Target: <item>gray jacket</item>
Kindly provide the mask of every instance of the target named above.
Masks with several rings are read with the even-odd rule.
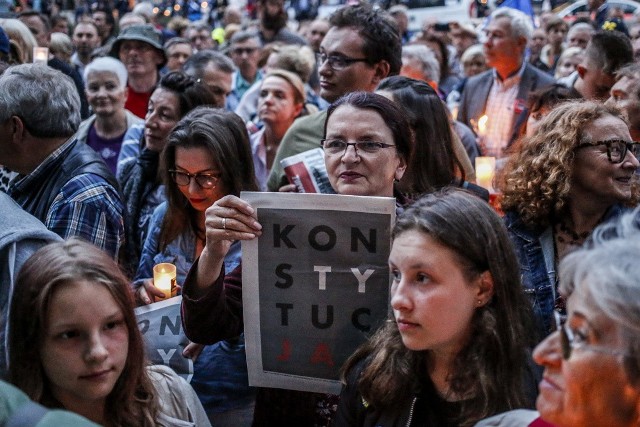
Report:
[[[6,371],[6,343],[8,328],[9,309],[13,288],[18,272],[26,260],[37,250],[48,243],[62,240],[59,236],[47,229],[44,224],[23,209],[9,196],[5,192],[0,192],[0,321],[6,326],[0,329],[0,376]]]

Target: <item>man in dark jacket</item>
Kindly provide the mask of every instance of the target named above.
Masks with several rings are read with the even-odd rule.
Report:
[[[103,249],[115,258],[124,239],[123,207],[116,180],[98,154],[89,147],[73,138],[80,122],[80,102],[71,80],[60,72],[42,64],[24,64],[9,68],[0,78],[0,136],[0,163],[19,174],[7,192],[24,209],[44,223],[47,228],[62,237],[79,236]]]

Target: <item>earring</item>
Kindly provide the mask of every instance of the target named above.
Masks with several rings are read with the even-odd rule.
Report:
[[[482,300],[478,300],[477,303],[478,306],[482,306],[483,303]]]

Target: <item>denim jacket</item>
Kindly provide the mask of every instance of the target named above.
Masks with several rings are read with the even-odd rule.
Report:
[[[538,341],[543,339],[552,331],[552,314],[557,296],[557,280],[555,260],[555,250],[552,226],[542,229],[533,229],[525,225],[518,214],[512,210],[505,214],[504,220],[520,265],[522,286],[532,305]],[[607,211],[602,222],[607,222],[618,217],[622,213],[624,208],[620,205],[614,205]]]
[[[521,274],[521,281],[524,291],[532,305],[538,341],[546,337],[551,330],[551,318],[556,296],[555,248],[553,238],[553,232],[551,227],[534,230],[526,226],[515,211],[506,212],[504,219],[519,262]]]
[[[153,266],[159,263],[171,263],[176,265],[176,280],[179,285],[183,284],[187,274],[195,260],[195,252],[196,238],[193,232],[189,230],[184,232],[166,246],[161,253],[159,249],[159,241],[162,223],[168,207],[167,202],[162,202],[154,211],[149,222],[146,238],[143,247],[140,262],[134,280],[134,288],[142,285],[143,280],[147,278],[153,278]],[[238,240],[232,244],[224,262],[226,271],[231,271],[239,264],[241,252],[240,244]]]

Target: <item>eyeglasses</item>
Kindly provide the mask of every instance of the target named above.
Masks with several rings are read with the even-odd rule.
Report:
[[[247,47],[241,48],[243,47],[240,47],[232,49],[231,53],[236,55],[241,56],[246,53],[247,55],[251,55],[259,48],[255,47]]]
[[[344,155],[349,146],[353,146],[357,155],[369,155],[378,153],[381,150],[385,148],[396,147],[396,145],[383,143],[374,141],[358,141],[354,143],[349,143],[339,139],[322,139],[321,142],[324,152],[328,155]]]
[[[328,60],[328,65],[331,69],[335,71],[339,71],[344,69],[354,63],[359,62],[366,62],[370,61],[366,58],[351,58],[344,56],[332,55],[328,55],[325,53],[316,53],[316,59],[318,67],[322,66]]]
[[[590,142],[582,143],[577,146],[576,149],[588,146],[594,146],[605,145],[607,148],[607,152],[608,160],[612,163],[622,163],[626,156],[628,150],[637,158],[635,159],[640,159],[640,142],[636,142],[634,141],[630,142],[618,139],[611,139],[613,140]]]
[[[222,174],[204,173],[190,174],[190,173],[174,170],[169,170],[169,174],[170,174],[174,182],[179,186],[186,186],[190,185],[191,179],[194,178],[196,183],[203,189],[210,189],[215,188],[218,181]]]
[[[566,322],[567,316],[561,314],[557,311],[553,311],[556,329],[560,333],[560,337],[562,356],[564,360],[568,360],[571,356],[574,349],[582,349],[608,355],[619,356],[628,356],[628,353],[621,350],[610,349],[605,347],[600,346],[590,345],[585,342],[585,338],[582,334],[573,331]]]

